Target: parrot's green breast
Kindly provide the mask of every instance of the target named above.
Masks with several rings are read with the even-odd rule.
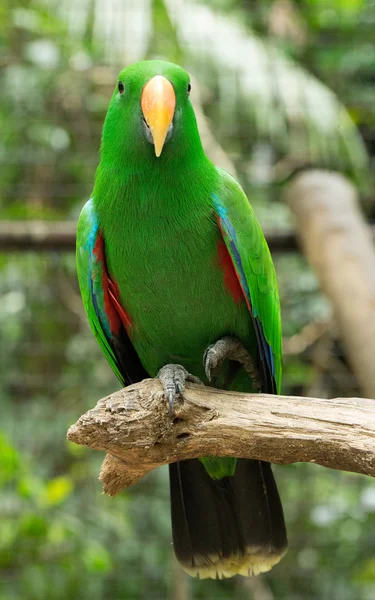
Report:
[[[195,201],[185,202],[189,210],[183,211],[183,185],[177,177],[175,184],[170,183],[167,189],[150,189],[147,201],[133,189],[127,190],[132,202],[124,198],[122,205],[123,212],[120,219],[112,220],[112,210],[102,210],[99,205],[99,222],[104,235],[107,264],[110,275],[118,285],[121,302],[132,322],[130,337],[143,366],[151,376],[155,376],[160,368],[169,363],[180,363],[190,372],[206,382],[203,366],[203,355],[207,346],[225,335],[237,335],[251,351],[255,341],[244,298],[235,301],[225,284],[225,274],[220,264],[219,245],[222,241],[210,198],[217,186],[212,185],[210,189],[194,187],[190,179],[190,191]],[[215,185],[216,173],[212,172],[212,180]],[[248,389],[250,380],[246,376]],[[160,210],[161,216],[154,215]]]

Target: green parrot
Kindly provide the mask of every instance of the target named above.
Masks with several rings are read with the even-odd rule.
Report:
[[[177,65],[162,61],[144,61],[129,66],[120,73],[108,110],[103,128],[100,163],[97,170],[92,198],[85,205],[79,218],[77,236],[77,269],[83,303],[96,339],[122,385],[128,385],[148,377],[159,377],[173,414],[174,397],[183,395],[186,380],[237,391],[279,393],[281,377],[281,330],[278,288],[271,256],[260,226],[244,193],[236,180],[209,160],[203,150],[190,97],[191,84],[188,73]],[[257,574],[271,569],[286,552],[287,540],[282,507],[270,464],[261,461],[223,457],[203,457],[169,465],[173,543],[176,555],[184,570],[192,576],[217,578]]]

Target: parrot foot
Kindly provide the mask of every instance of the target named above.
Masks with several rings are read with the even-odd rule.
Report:
[[[227,336],[220,339],[214,344],[208,346],[204,354],[203,361],[206,375],[209,381],[217,375],[224,360],[232,360],[240,363],[250,376],[255,389],[260,391],[261,387],[261,383],[259,373],[254,363],[253,359],[243,344],[237,339],[233,337]]]
[[[168,398],[170,415],[173,415],[174,409],[174,404],[176,396],[182,394],[185,389],[185,383],[190,382],[203,385],[199,378],[191,374],[182,366],[178,364],[168,364],[160,369],[157,376],[162,384],[165,396]]]

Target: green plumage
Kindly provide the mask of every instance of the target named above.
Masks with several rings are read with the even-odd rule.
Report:
[[[267,344],[271,348],[276,386],[280,390],[281,372],[281,333],[279,299],[275,274],[267,244],[251,207],[239,184],[224,171],[215,167],[204,154],[188,92],[189,76],[184,70],[170,63],[147,61],[127,68],[118,76],[126,89],[122,95],[115,89],[108,111],[103,131],[100,163],[96,176],[92,206],[82,212],[78,226],[77,243],[78,274],[84,303],[91,325],[100,345],[117,376],[124,381],[116,351],[103,330],[103,321],[92,303],[90,286],[101,286],[100,263],[93,261],[95,278],[89,268],[90,240],[95,226],[104,238],[106,267],[110,276],[118,285],[119,301],[131,319],[131,328],[126,332],[145,371],[153,378],[166,363],[179,363],[207,384],[202,358],[207,346],[226,336],[233,336],[241,340],[255,361],[259,361],[259,344],[245,295],[238,299],[228,283],[228,262],[221,265],[219,247],[225,242],[231,256],[231,247],[220,226],[217,202],[230,220],[236,235],[236,246],[250,293],[252,315],[258,319]],[[177,99],[172,135],[165,144],[161,156],[156,158],[153,146],[145,137],[140,99],[145,83],[159,73],[171,82]],[[211,478],[216,479],[235,475],[235,459],[213,457],[202,460]],[[242,368],[230,383],[230,389],[241,391],[254,390],[250,376]],[[96,294],[100,301],[100,288]],[[215,385],[220,385],[220,376]]]

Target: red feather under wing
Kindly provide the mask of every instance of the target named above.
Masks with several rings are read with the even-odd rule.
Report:
[[[119,293],[118,284],[110,279],[107,275],[108,289],[108,293],[111,300],[124,327],[128,332],[132,324],[129,315],[121,305],[119,299]]]
[[[106,264],[104,246],[104,239],[102,235],[98,233],[93,251],[97,262],[101,263],[102,277],[102,286],[104,297],[104,310],[110,326],[111,333],[114,335],[118,335],[122,326],[129,332],[131,325],[131,320],[125,309],[121,305],[119,299],[119,292],[117,283],[109,277]]]
[[[219,263],[224,275],[224,283],[226,288],[232,296],[235,302],[239,303],[245,299],[245,296],[231,258],[224,240],[220,240],[217,245],[218,249],[218,259]]]

